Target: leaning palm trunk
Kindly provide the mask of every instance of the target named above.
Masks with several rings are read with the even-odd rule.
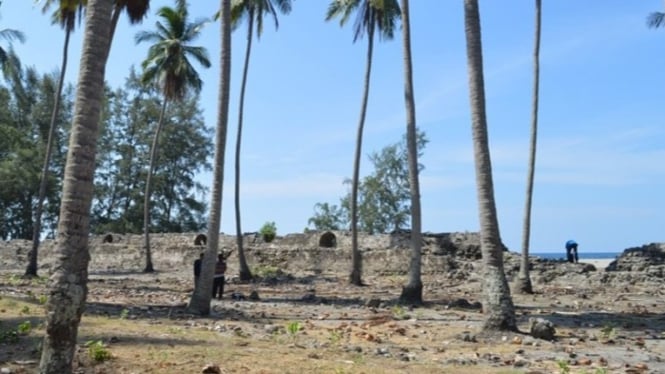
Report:
[[[29,277],[36,277],[38,265],[38,253],[40,241],[42,217],[48,177],[48,171],[50,164],[57,120],[59,113],[62,91],[66,72],[68,48],[71,32],[68,28],[65,32],[65,39],[63,47],[63,53],[61,69],[56,93],[54,98],[54,102],[49,126],[49,130],[43,167],[40,179],[39,194],[36,209],[33,235],[32,248],[29,254],[29,260],[25,275]]]
[[[235,157],[235,207],[236,229],[236,237],[238,250],[239,268],[239,277],[241,281],[247,281],[252,279],[252,275],[246,260],[243,245],[243,235],[241,225],[240,198],[240,164],[241,144],[243,124],[244,101],[247,78],[252,44],[254,15],[251,9],[248,18],[248,27],[246,53],[245,58],[239,103],[238,125],[236,142]]]
[[[529,251],[531,216],[532,201],[535,169],[537,140],[539,96],[539,61],[541,18],[541,0],[535,0],[536,5],[535,14],[535,29],[534,60],[533,75],[534,73],[532,107],[532,115],[530,139],[529,162],[527,176],[527,183],[525,208],[522,237],[522,255],[517,287],[520,292],[531,294],[533,290],[529,272]]]
[[[480,226],[481,249],[484,267],[483,288],[483,309],[486,319],[483,330],[517,330],[514,307],[507,281],[504,274],[502,246],[500,237],[494,197],[490,155],[485,108],[485,101],[480,20],[478,6],[478,0],[464,0],[465,13],[465,28],[469,77],[469,84],[476,179]]]
[[[358,203],[359,173],[362,149],[363,131],[369,94],[371,71],[373,49],[374,27],[374,21],[373,17],[370,21],[368,36],[368,44],[366,66],[364,81],[364,90],[361,107],[359,123],[357,129],[356,146],[354,158],[354,164],[351,195],[351,221],[352,243],[352,271],[350,275],[350,283],[357,286],[363,285],[362,278],[362,259],[358,244]]]
[[[48,300],[46,306],[46,334],[43,342],[40,366],[40,374],[59,374],[72,372],[72,363],[75,350],[79,323],[84,310],[87,293],[88,265],[90,256],[88,250],[89,218],[93,189],[93,181],[98,132],[104,86],[104,73],[108,52],[111,13],[113,0],[89,0],[86,13],[86,21],[80,65],[74,117],[72,127],[66,164],[56,243],[54,254],[56,259],[48,288]]]
[[[207,249],[202,264],[201,279],[193,294],[188,307],[191,312],[202,315],[210,315],[210,303],[212,295],[212,287],[216,254],[218,250],[219,234],[221,223],[222,199],[223,190],[225,151],[227,134],[230,84],[231,60],[231,37],[230,18],[231,0],[221,0],[220,10],[221,20],[221,42],[220,75],[218,105],[218,118],[216,136],[216,147],[213,176],[213,183],[208,231]]]
[[[422,304],[422,290],[423,286],[421,278],[421,248],[422,244],[421,233],[421,215],[418,161],[417,136],[416,131],[416,118],[413,85],[412,61],[410,37],[409,0],[402,0],[401,5],[403,32],[403,49],[405,84],[405,103],[407,119],[407,141],[410,189],[411,199],[411,219],[412,223],[411,238],[411,255],[408,279],[408,283],[403,289],[400,298],[403,302],[414,304]]]
[[[167,98],[165,96],[162,106],[151,148],[149,166],[146,182],[144,200],[144,246],[146,258],[146,264],[144,272],[154,272],[154,270],[151,256],[150,237],[150,212],[151,206],[150,202],[151,198],[151,187],[153,174],[157,157],[157,152],[159,141],[159,137],[163,128],[163,123],[168,102]]]

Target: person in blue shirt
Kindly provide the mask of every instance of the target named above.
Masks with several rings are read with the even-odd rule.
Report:
[[[578,263],[578,243],[573,240],[568,240],[565,245],[567,258],[568,262],[574,263]]]

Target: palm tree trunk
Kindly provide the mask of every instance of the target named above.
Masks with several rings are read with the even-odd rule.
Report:
[[[371,72],[373,48],[374,30],[374,21],[373,17],[370,21],[368,37],[368,44],[365,75],[364,80],[364,90],[361,107],[359,122],[357,130],[356,144],[352,182],[351,201],[351,221],[352,243],[352,271],[350,275],[350,283],[357,286],[362,286],[362,259],[358,244],[358,204],[359,172],[361,159],[363,132],[369,93]]]
[[[409,169],[409,179],[411,198],[411,219],[412,223],[411,238],[411,255],[407,285],[402,290],[400,300],[410,304],[422,304],[422,290],[423,286],[421,278],[421,262],[422,230],[419,180],[417,138],[416,127],[416,115],[413,84],[412,60],[410,36],[409,0],[401,0],[403,39],[403,49],[405,84],[405,104],[407,119],[407,153]]]
[[[154,272],[151,256],[150,237],[150,214],[151,186],[153,174],[157,157],[157,152],[159,141],[159,137],[163,127],[163,123],[168,102],[167,98],[165,96],[162,106],[157,126],[151,147],[149,167],[146,182],[144,200],[144,246],[146,258],[146,266],[143,272]]]
[[[108,51],[110,54],[110,51],[117,26],[122,9],[118,1],[115,1],[111,21],[110,38],[110,42],[108,47],[109,51]]]
[[[207,246],[202,265],[200,282],[193,292],[188,308],[193,313],[201,315],[210,315],[210,303],[212,296],[212,286],[216,256],[218,249],[221,220],[225,154],[228,123],[229,99],[231,71],[231,35],[230,20],[231,0],[220,0],[221,37],[220,77],[219,86],[218,109],[218,118],[216,136],[216,150],[215,154],[209,223],[208,227]]]
[[[104,91],[104,72],[108,54],[110,20],[113,0],[89,0],[86,12],[86,22],[81,57],[74,115],[65,170],[57,238],[54,253],[56,260],[48,287],[48,297],[46,307],[46,332],[42,347],[40,366],[40,373],[45,374],[71,373],[73,359],[77,341],[78,326],[84,309],[88,290],[87,285],[89,256],[88,245],[90,209],[94,187],[93,182],[99,123]]]
[[[539,90],[539,56],[540,44],[541,22],[541,0],[535,0],[536,5],[535,14],[535,25],[534,60],[533,75],[534,73],[532,105],[532,115],[530,141],[529,160],[527,179],[526,198],[522,238],[522,255],[517,287],[519,291],[523,293],[532,294],[533,290],[529,272],[529,252],[531,213],[535,168],[537,141]]]
[[[243,122],[244,101],[249,64],[252,44],[254,15],[253,8],[249,10],[246,52],[245,57],[239,102],[238,124],[237,133],[235,155],[235,207],[236,229],[236,238],[238,250],[239,268],[239,277],[241,281],[248,281],[252,279],[252,275],[250,270],[246,261],[243,245],[243,235],[241,225],[240,198],[240,163],[241,145]]]
[[[63,48],[63,54],[61,68],[56,95],[55,94],[51,119],[50,120],[48,136],[44,162],[40,180],[39,193],[35,216],[35,222],[33,227],[32,248],[29,254],[29,262],[24,276],[31,277],[36,277],[38,265],[38,253],[40,241],[42,216],[48,177],[48,170],[50,163],[55,133],[56,123],[59,113],[62,90],[66,73],[68,49],[71,32],[68,28],[65,32],[65,38]]]
[[[484,297],[483,308],[486,318],[483,330],[517,330],[514,307],[505,275],[503,265],[503,255],[494,197],[491,164],[485,107],[485,100],[480,21],[478,5],[478,0],[464,0],[465,16],[465,32],[466,36],[473,140],[480,227],[481,247],[484,267],[483,288]]]

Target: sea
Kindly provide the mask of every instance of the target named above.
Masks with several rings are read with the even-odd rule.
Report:
[[[591,252],[579,251],[578,254],[579,260],[594,260],[615,259],[622,253],[618,252]],[[566,254],[564,250],[560,252],[536,252],[530,253],[530,256],[534,256],[539,257],[545,259],[566,259]]]

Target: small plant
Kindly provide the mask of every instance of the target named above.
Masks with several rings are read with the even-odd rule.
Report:
[[[4,331],[0,331],[0,343],[5,343],[9,344],[16,343],[19,341],[19,336],[17,331],[15,330],[8,330]]]
[[[253,274],[259,277],[264,278],[276,277],[284,274],[282,270],[279,268],[275,266],[265,265],[261,265],[263,266],[258,266],[254,269],[253,270]]]
[[[395,305],[391,310],[394,319],[401,320],[409,319],[410,317],[402,306],[398,305]]]
[[[112,358],[110,351],[106,347],[100,339],[96,341],[89,341],[85,344],[88,348],[88,352],[89,356],[93,361],[98,362],[103,362],[108,360]]]
[[[611,324],[608,323],[601,328],[600,331],[604,339],[612,339],[614,336],[616,332],[615,327]]]
[[[301,329],[302,331],[302,326],[299,322],[295,321],[293,321],[288,324],[286,329],[288,333],[292,338],[294,341],[297,335],[297,334]]]
[[[10,274],[8,281],[10,285],[15,286],[21,285],[23,282],[23,280],[20,275],[16,274],[12,274],[11,276]]]
[[[127,319],[127,318],[129,315],[129,310],[125,308],[120,312],[119,318],[122,319]]]
[[[32,330],[32,326],[30,321],[25,321],[21,323],[20,323],[17,328],[17,332],[22,335],[26,335],[27,334]]]
[[[569,374],[570,372],[570,368],[569,363],[563,360],[558,360],[557,363],[558,366],[561,374]]]
[[[336,345],[337,344],[341,341],[343,336],[341,332],[341,331],[334,329],[336,330],[331,330],[330,333],[329,339],[331,343]]]
[[[23,307],[20,312],[22,314],[30,314],[30,309],[27,305]]]
[[[40,305],[45,305],[48,300],[48,297],[45,295],[41,295],[38,297],[38,301]]]
[[[275,239],[277,232],[277,230],[275,222],[266,222],[261,228],[259,232],[262,237],[264,241],[268,243],[273,241]]]

